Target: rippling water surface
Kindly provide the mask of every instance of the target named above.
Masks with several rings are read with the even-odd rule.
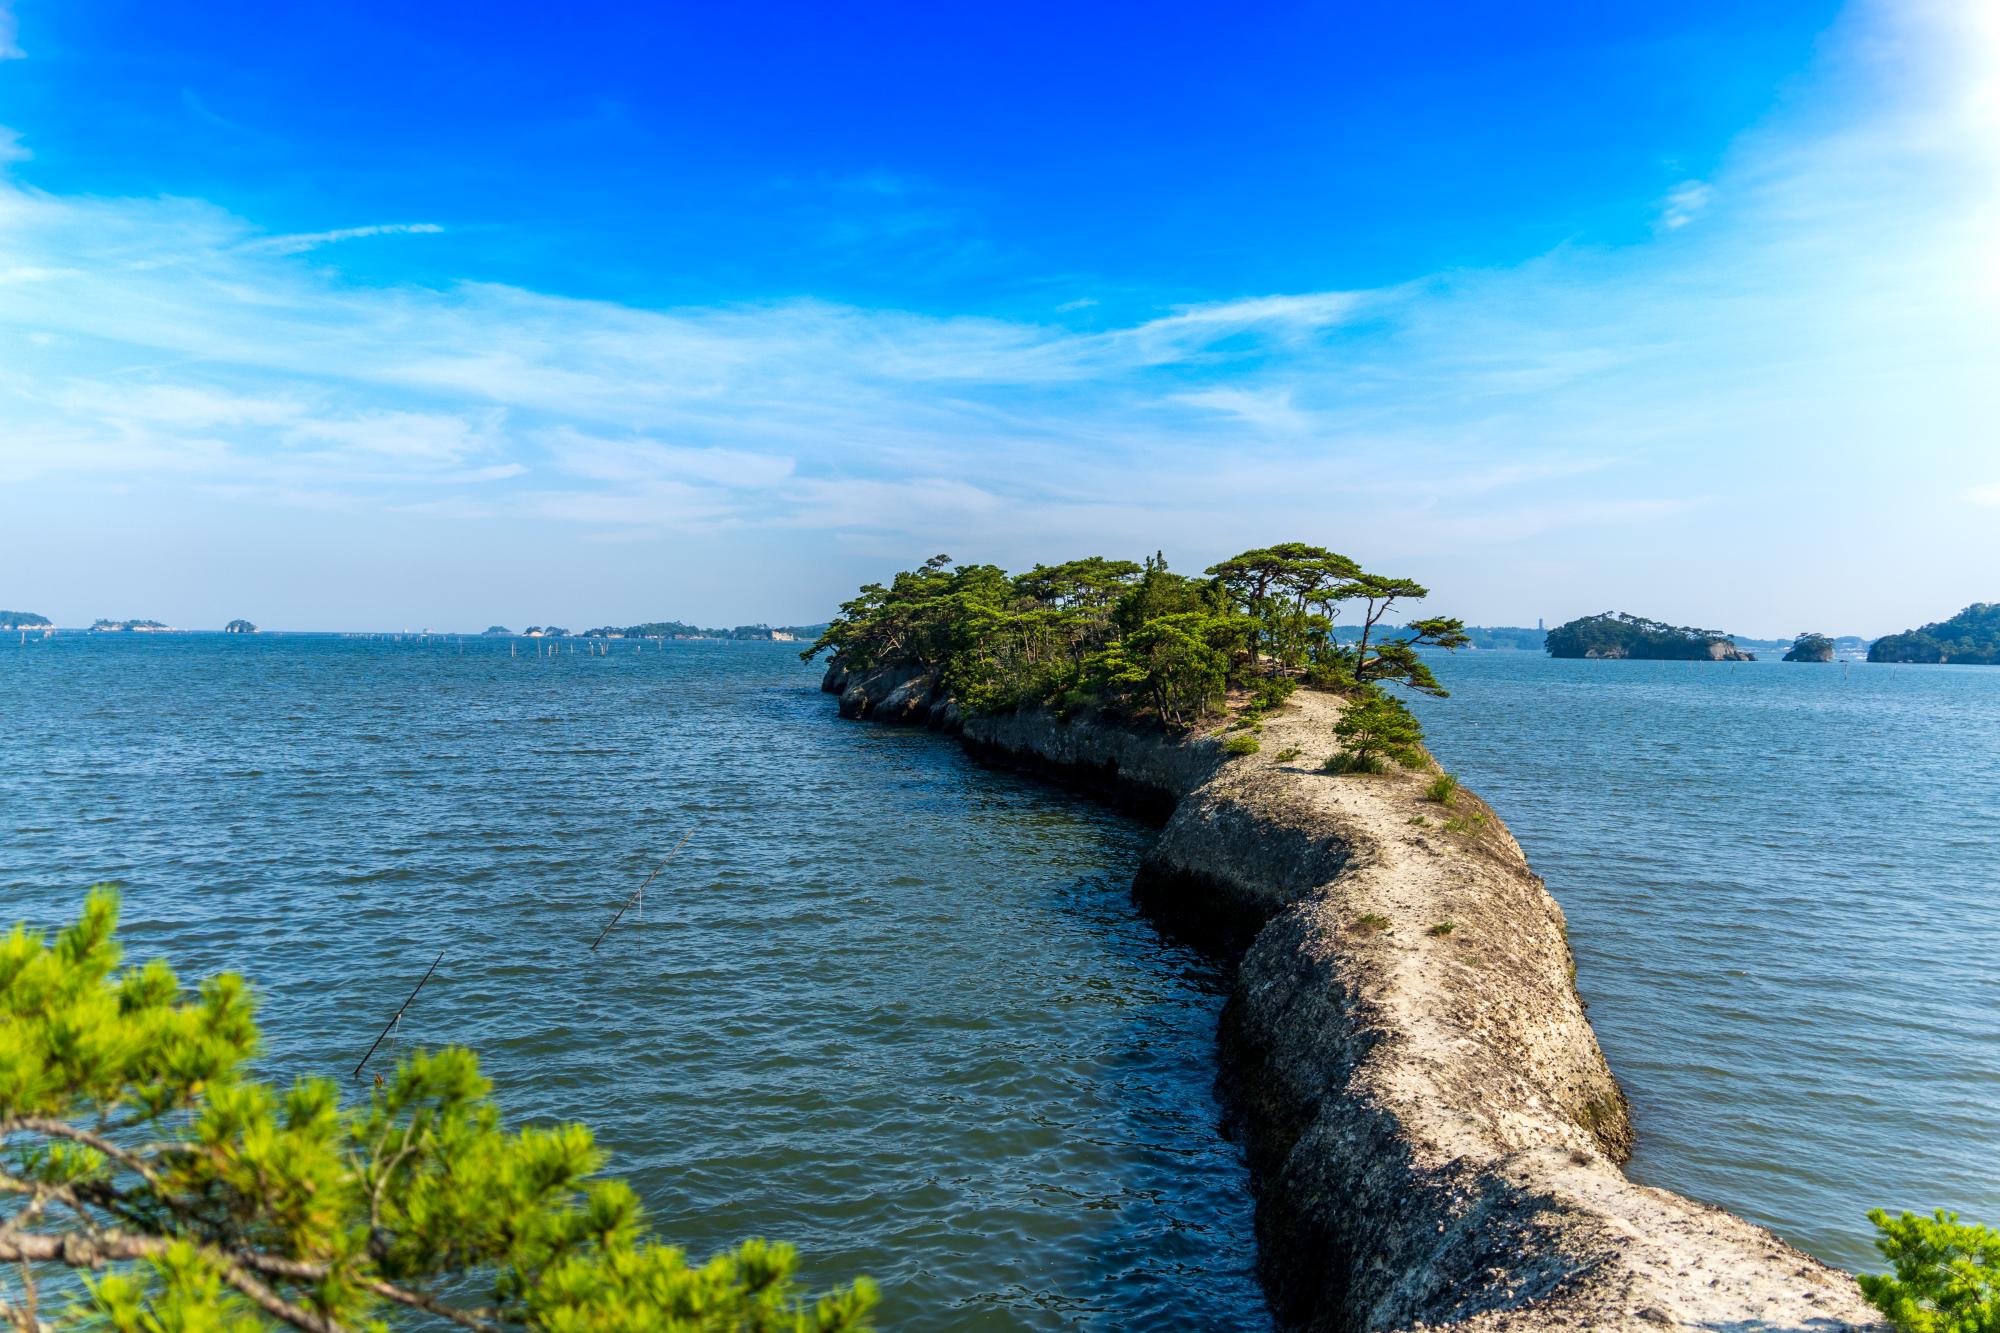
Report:
[[[1465,654],[1438,664],[1453,697],[1421,706],[1433,751],[1500,811],[1567,912],[1583,995],[1611,1065],[1633,1100],[1639,1140],[1634,1176],[1731,1208],[1844,1267],[1879,1268],[1865,1210],[1947,1208],[2000,1224],[2000,668],[1554,661],[1532,653]]]
[[[124,882],[128,956],[169,955],[187,976],[234,967],[261,986],[271,1074],[347,1073],[441,947],[447,959],[400,1029],[403,1043],[472,1045],[516,1115],[589,1120],[669,1235],[699,1255],[750,1233],[796,1242],[815,1284],[867,1272],[885,1286],[884,1323],[897,1328],[1269,1327],[1255,1279],[1247,1179],[1235,1149],[1218,1135],[1212,1060],[1222,976],[1134,915],[1127,888],[1149,831],[1047,787],[979,770],[941,737],[840,723],[789,645],[620,643],[610,656],[509,657],[507,641],[67,635],[0,647],[0,892],[9,916],[59,924],[94,879]],[[660,857],[691,829],[693,839],[594,955],[589,942]]]
[[[345,1072],[440,947],[448,960],[401,1030],[404,1042],[474,1045],[519,1114],[590,1119],[669,1233],[699,1253],[753,1232],[795,1240],[817,1282],[866,1271],[884,1282],[894,1327],[1269,1326],[1254,1281],[1247,1184],[1210,1092],[1221,975],[1135,918],[1126,891],[1148,831],[1046,787],[977,769],[939,737],[834,722],[831,703],[784,644],[618,645],[612,656],[509,657],[505,641],[394,642],[301,636],[62,637],[0,648],[0,883],[10,915],[58,923],[94,878],[123,880],[131,951],[171,955],[187,974],[239,967],[264,988],[273,1073]],[[1867,1207],[1945,1207],[2000,1221],[2000,669],[1564,662],[1493,652],[1441,663],[1454,697],[1421,705],[1437,753],[1500,809],[1566,908],[1593,1023],[1637,1111],[1637,1177],[1739,1210],[1837,1264],[1872,1266]],[[664,850],[690,829],[694,839],[595,956],[587,944]]]

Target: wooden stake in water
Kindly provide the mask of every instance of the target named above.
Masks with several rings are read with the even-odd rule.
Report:
[[[591,951],[595,951],[618,921],[664,868],[678,853],[692,835],[692,830],[680,840],[663,860],[619,909],[591,946]]]
[[[437,958],[403,1004],[391,1018],[363,1058],[357,1065],[352,1076],[358,1079],[366,1064],[394,1028],[433,974],[445,954],[441,948]]]

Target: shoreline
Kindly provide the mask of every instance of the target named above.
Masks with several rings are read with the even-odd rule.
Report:
[[[1107,796],[1164,826],[1135,878],[1134,895],[1147,914],[1240,960],[1218,1038],[1218,1085],[1256,1181],[1260,1275],[1279,1326],[1319,1330],[1416,1329],[1833,1330],[1882,1327],[1852,1279],[1726,1211],[1628,1180],[1620,1167],[1633,1145],[1629,1115],[1576,994],[1563,914],[1495,813],[1467,791],[1450,810],[1424,799],[1418,773],[1336,778],[1319,772],[1340,702],[1305,690],[1265,719],[1260,753],[1229,759],[1216,738],[1129,727],[1086,713],[1064,720],[1042,710],[966,718],[925,673],[906,667],[849,675],[836,662],[821,683],[848,717],[955,733],[973,757]]]

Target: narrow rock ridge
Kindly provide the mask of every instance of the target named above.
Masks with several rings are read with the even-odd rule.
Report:
[[[840,715],[951,731],[980,759],[1023,768],[1124,801],[1165,823],[1134,884],[1140,902],[1164,921],[1242,958],[1220,1027],[1221,1089],[1244,1139],[1256,1186],[1260,1268],[1280,1325],[1315,1330],[1708,1330],[1712,1333],[1821,1333],[1882,1327],[1851,1279],[1724,1210],[1631,1182],[1619,1167],[1633,1146],[1627,1104],[1605,1062],[1579,1000],[1563,914],[1497,816],[1468,791],[1450,808],[1425,800],[1419,775],[1331,776],[1322,772],[1340,702],[1304,691],[1264,721],[1258,754],[1229,759],[1214,736],[1183,738],[1082,713],[1065,719],[1045,710],[965,717],[928,673],[902,668],[850,674],[836,662],[822,687],[840,695]]]

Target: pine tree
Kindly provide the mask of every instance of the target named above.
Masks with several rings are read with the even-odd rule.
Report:
[[[1420,745],[1422,734],[1418,721],[1401,702],[1369,686],[1346,706],[1333,730],[1344,748],[1327,765],[1334,770],[1349,772],[1376,772],[1382,770],[1385,760],[1392,760],[1406,767],[1418,767],[1424,762]]]
[[[275,1089],[245,1072],[259,1045],[252,995],[237,975],[214,976],[190,996],[164,961],[119,971],[116,894],[104,886],[91,891],[80,919],[52,942],[17,925],[0,946],[0,1196],[0,1262],[17,1266],[12,1285],[0,1285],[0,1320],[17,1329],[106,1328],[125,1333],[233,1333],[274,1326],[327,1333],[441,1319],[464,1328],[639,1333],[643,1330],[864,1330],[876,1293],[865,1279],[811,1303],[797,1295],[793,1250],[753,1239],[698,1266],[647,1233],[642,1207],[628,1184],[598,1175],[606,1159],[582,1124],[506,1130],[473,1054],[456,1048],[410,1056],[359,1105],[344,1106],[332,1081],[313,1078]],[[62,1268],[83,1272],[82,1284],[52,1282]]]

